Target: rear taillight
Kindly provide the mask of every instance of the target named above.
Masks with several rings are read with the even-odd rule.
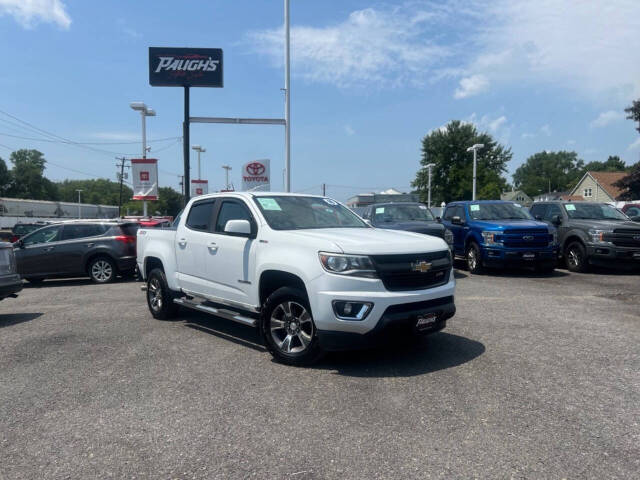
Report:
[[[124,235],[120,235],[115,237],[115,240],[122,242],[126,244],[135,244],[136,242],[136,237],[134,236]]]
[[[19,239],[19,237],[15,235],[14,235],[10,237],[9,241],[10,243],[14,243],[18,241]]]

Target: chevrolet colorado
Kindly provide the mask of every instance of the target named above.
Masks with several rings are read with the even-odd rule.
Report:
[[[277,360],[291,365],[303,365],[313,362],[325,351],[357,348],[384,340],[386,331],[397,330],[419,334],[431,333],[442,329],[455,312],[454,300],[455,282],[449,248],[443,239],[410,232],[373,229],[347,208],[331,198],[296,194],[233,192],[200,196],[190,201],[171,229],[138,229],[137,257],[138,269],[144,280],[148,306],[153,317],[164,320],[176,315],[179,305],[259,328],[266,347]]]

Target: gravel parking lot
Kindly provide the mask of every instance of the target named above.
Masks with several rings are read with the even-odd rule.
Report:
[[[0,478],[303,478],[638,478],[640,462],[640,275],[612,273],[572,274],[560,269],[551,278],[520,272],[475,277],[458,271],[457,312],[445,331],[411,345],[395,344],[381,350],[333,354],[309,370],[275,364],[252,329],[194,312],[184,312],[179,321],[163,322],[151,319],[138,283],[123,282],[98,287],[84,280],[54,281],[24,289],[19,298],[0,302]]]

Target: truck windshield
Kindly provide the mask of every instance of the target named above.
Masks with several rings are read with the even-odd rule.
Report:
[[[352,212],[335,201],[327,198],[299,196],[257,196],[255,201],[270,227],[277,230],[317,229],[324,228],[366,228],[369,227]]]
[[[533,218],[526,209],[518,204],[506,203],[483,203],[479,204],[469,204],[469,212],[472,219],[477,220],[532,220]]]
[[[407,221],[435,221],[433,216],[426,206],[418,204],[398,204],[396,205],[386,205],[374,207],[374,215],[373,217],[374,223],[396,222]]]
[[[577,203],[573,204],[564,204],[564,207],[570,219],[610,220],[619,221],[629,220],[627,216],[612,206],[606,204],[584,203]]]

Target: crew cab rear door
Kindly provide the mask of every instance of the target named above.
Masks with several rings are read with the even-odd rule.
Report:
[[[207,268],[209,257],[216,252],[212,249],[214,222],[214,216],[216,204],[216,199],[208,199],[194,202],[187,213],[186,219],[178,225],[175,237],[175,246],[177,269],[177,277],[182,288],[190,292],[204,295],[209,294],[210,290]]]

